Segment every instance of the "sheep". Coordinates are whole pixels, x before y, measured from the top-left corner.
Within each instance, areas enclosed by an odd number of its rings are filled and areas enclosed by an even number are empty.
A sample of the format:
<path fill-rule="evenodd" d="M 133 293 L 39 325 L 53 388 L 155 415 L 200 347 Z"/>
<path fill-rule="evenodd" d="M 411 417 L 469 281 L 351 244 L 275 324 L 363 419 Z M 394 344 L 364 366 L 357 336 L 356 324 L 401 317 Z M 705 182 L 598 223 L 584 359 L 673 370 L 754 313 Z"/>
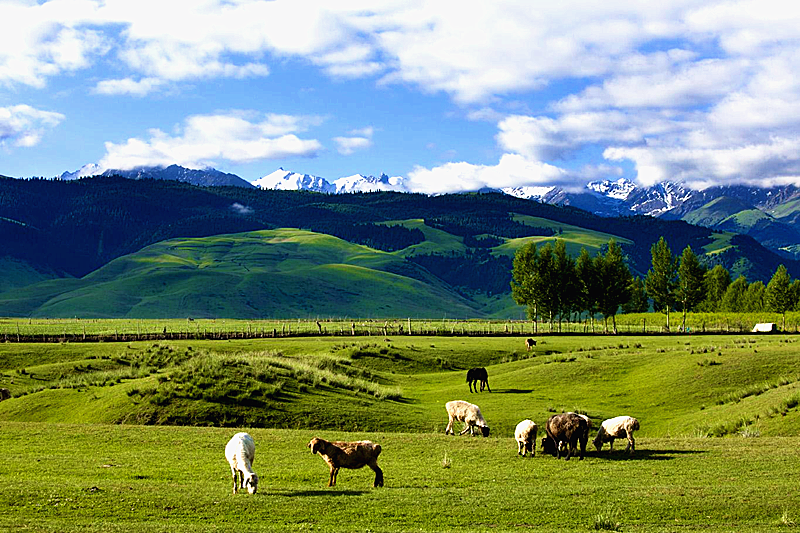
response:
<path fill-rule="evenodd" d="M 557 451 L 555 443 L 548 436 L 543 438 L 541 447 L 543 452 L 548 454 L 555 455 Z M 574 414 L 582 418 L 586 421 L 586 427 L 585 434 L 578 439 L 583 441 L 588 442 L 589 433 L 592 428 L 592 423 L 590 419 L 587 415 L 572 412 L 568 412 L 568 414 Z"/>
<path fill-rule="evenodd" d="M 580 443 L 580 459 L 582 461 L 588 439 L 588 428 L 587 417 L 570 412 L 569 413 L 557 414 L 550 417 L 547 422 L 546 427 L 547 437 L 543 438 L 542 443 L 542 450 L 546 453 L 550 453 L 560 459 L 564 445 L 568 445 L 568 450 L 565 459 L 568 460 L 575 453 L 578 443 Z"/>
<path fill-rule="evenodd" d="M 478 392 L 477 382 L 480 381 L 480 391 L 482 392 L 485 386 L 491 393 L 488 382 L 488 374 L 485 368 L 481 367 L 476 367 L 468 370 L 466 380 L 469 385 L 470 392 L 473 392 L 473 385 L 475 388 L 474 392 Z"/>
<path fill-rule="evenodd" d="M 610 451 L 613 451 L 613 443 L 616 438 L 627 438 L 628 444 L 625 451 L 631 453 L 635 452 L 635 440 L 632 433 L 640 428 L 639 423 L 637 419 L 632 417 L 623 415 L 603 421 L 593 442 L 598 452 L 601 451 L 603 445 L 606 441 L 610 443 Z"/>
<path fill-rule="evenodd" d="M 525 342 L 527 351 L 531 351 L 533 347 L 535 347 L 537 343 L 536 340 L 535 340 L 531 338 L 527 338 Z"/>
<path fill-rule="evenodd" d="M 474 427 L 480 428 L 483 437 L 488 437 L 489 433 L 489 428 L 484 419 L 478 406 L 462 400 L 448 401 L 445 406 L 448 414 L 449 420 L 448 424 L 445 430 L 445 434 L 454 434 L 452 427 L 455 420 L 465 422 L 465 427 L 458 435 L 462 435 L 469 431 L 471 435 L 474 435 Z"/>
<path fill-rule="evenodd" d="M 384 487 L 384 474 L 376 462 L 382 450 L 379 444 L 368 441 L 342 442 L 331 442 L 315 437 L 306 446 L 311 449 L 312 454 L 319 454 L 330 467 L 329 487 L 335 486 L 338 473 L 340 468 L 357 469 L 368 466 L 375 472 L 374 487 Z"/>
<path fill-rule="evenodd" d="M 530 451 L 530 457 L 534 457 L 536 453 L 536 440 L 538 428 L 536 424 L 531 419 L 527 419 L 520 422 L 516 427 L 515 432 L 515 436 L 518 446 L 518 455 L 525 457 L 526 452 Z"/>
<path fill-rule="evenodd" d="M 258 477 L 252 469 L 252 464 L 254 460 L 255 450 L 255 443 L 252 437 L 248 433 L 241 432 L 234 435 L 227 444 L 225 448 L 225 455 L 231 469 L 233 481 L 233 494 L 236 494 L 239 487 L 244 488 L 251 494 L 256 494 L 258 486 Z"/>
<path fill-rule="evenodd" d="M 0 388 L 0 401 L 6 400 L 11 398 L 11 393 L 9 389 L 5 388 Z"/>

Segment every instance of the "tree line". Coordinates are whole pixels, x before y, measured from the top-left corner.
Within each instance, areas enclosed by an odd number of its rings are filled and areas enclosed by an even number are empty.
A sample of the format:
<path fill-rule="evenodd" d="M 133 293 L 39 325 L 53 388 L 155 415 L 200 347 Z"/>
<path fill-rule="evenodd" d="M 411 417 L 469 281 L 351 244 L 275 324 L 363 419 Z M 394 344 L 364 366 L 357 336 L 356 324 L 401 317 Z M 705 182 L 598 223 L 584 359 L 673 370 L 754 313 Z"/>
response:
<path fill-rule="evenodd" d="M 680 256 L 675 256 L 662 236 L 651 248 L 651 267 L 643 278 L 632 276 L 621 247 L 612 239 L 595 258 L 583 247 L 577 259 L 567 254 L 565 242 L 560 239 L 540 247 L 531 242 L 516 251 L 512 267 L 511 293 L 517 303 L 526 306 L 529 318 L 534 321 L 545 320 L 552 328 L 559 327 L 562 320 L 602 315 L 607 332 L 609 317 L 616 334 L 616 313 L 646 312 L 650 309 L 667 314 L 667 329 L 670 329 L 669 312 L 682 312 L 681 330 L 685 330 L 687 312 L 753 312 L 772 311 L 782 315 L 785 330 L 785 312 L 800 309 L 800 279 L 792 280 L 785 266 L 780 264 L 768 284 L 758 281 L 749 283 L 744 275 L 733 281 L 728 270 L 719 264 L 710 268 L 701 261 L 690 246 L 686 246 Z"/>

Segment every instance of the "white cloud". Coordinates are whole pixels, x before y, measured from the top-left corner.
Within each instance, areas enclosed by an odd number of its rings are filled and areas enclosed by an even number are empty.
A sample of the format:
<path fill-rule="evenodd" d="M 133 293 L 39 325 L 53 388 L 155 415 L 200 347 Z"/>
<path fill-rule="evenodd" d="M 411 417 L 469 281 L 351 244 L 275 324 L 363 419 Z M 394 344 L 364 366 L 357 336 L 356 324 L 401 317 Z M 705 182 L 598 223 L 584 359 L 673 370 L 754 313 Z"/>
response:
<path fill-rule="evenodd" d="M 0 107 L 0 147 L 14 146 L 19 147 L 31 147 L 39 143 L 46 130 L 56 127 L 66 117 L 59 113 L 39 110 L 27 105 L 17 105 L 6 107 Z"/>
<path fill-rule="evenodd" d="M 105 144 L 107 153 L 100 162 L 102 169 L 128 169 L 143 166 L 161 166 L 177 164 L 191 168 L 198 168 L 214 165 L 215 161 L 224 160 L 235 163 L 242 163 L 296 156 L 303 157 L 313 157 L 323 148 L 316 139 L 301 139 L 294 134 L 320 122 L 319 117 L 309 117 L 282 115 L 266 115 L 260 120 L 252 113 L 233 112 L 229 114 L 197 115 L 188 117 L 177 135 L 171 136 L 158 129 L 150 130 L 148 139 L 132 138 L 121 144 L 109 142 Z"/>
<path fill-rule="evenodd" d="M 569 183 L 574 176 L 562 168 L 537 161 L 532 161 L 516 154 L 504 154 L 497 165 L 477 165 L 464 162 L 447 163 L 430 169 L 421 167 L 417 167 L 409 173 L 404 185 L 408 191 L 432 194 L 472 191 L 484 188 L 496 188 Z"/>
<path fill-rule="evenodd" d="M 343 155 L 350 155 L 360 150 L 368 148 L 372 146 L 372 137 L 375 129 L 372 126 L 348 131 L 349 136 L 342 136 L 334 137 L 333 139 L 337 146 L 337 151 Z"/>
<path fill-rule="evenodd" d="M 129 95 L 139 97 L 144 97 L 163 85 L 163 81 L 157 78 L 144 78 L 137 81 L 131 78 L 107 80 L 99 81 L 94 90 L 95 94 L 110 95 Z"/>

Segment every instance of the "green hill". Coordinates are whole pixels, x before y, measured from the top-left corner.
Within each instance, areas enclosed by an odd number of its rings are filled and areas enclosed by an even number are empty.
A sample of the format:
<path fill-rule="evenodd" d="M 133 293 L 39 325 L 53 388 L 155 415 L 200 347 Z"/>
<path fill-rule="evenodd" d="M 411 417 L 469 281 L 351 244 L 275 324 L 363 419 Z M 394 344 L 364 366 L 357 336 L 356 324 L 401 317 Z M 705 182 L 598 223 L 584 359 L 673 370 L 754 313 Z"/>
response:
<path fill-rule="evenodd" d="M 51 280 L 10 291 L 0 296 L 0 315 L 23 315 L 57 317 L 231 317 L 252 318 L 316 316 L 471 316 L 479 312 L 442 282 L 423 269 L 392 254 L 377 251 L 332 237 L 299 230 L 282 229 L 191 239 L 174 239 L 151 245 L 136 253 L 118 258 L 81 279 Z"/>
<path fill-rule="evenodd" d="M 0 403 L 0 420 L 84 423 L 133 422 L 167 424 L 416 432 L 442 432 L 447 421 L 443 406 L 445 400 L 461 398 L 478 402 L 496 437 L 511 437 L 516 423 L 527 416 L 539 424 L 553 413 L 571 410 L 588 413 L 596 428 L 603 419 L 627 413 L 640 419 L 643 437 L 724 436 L 749 428 L 764 435 L 800 436 L 800 377 L 796 365 L 796 347 L 783 336 L 729 335 L 725 336 L 651 337 L 542 337 L 534 352 L 524 351 L 522 338 L 395 337 L 384 339 L 301 338 L 248 341 L 175 341 L 168 345 L 139 342 L 121 344 L 1 345 L 0 386 L 9 387 L 15 398 Z M 464 378 L 466 368 L 486 366 L 492 393 L 469 394 Z"/>

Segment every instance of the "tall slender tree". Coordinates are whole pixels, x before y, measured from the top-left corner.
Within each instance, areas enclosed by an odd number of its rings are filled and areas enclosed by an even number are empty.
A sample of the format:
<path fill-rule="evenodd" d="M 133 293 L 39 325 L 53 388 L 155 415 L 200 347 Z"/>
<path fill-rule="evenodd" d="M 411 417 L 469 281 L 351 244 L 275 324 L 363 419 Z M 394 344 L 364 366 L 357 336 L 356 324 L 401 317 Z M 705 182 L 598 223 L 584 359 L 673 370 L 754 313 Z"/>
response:
<path fill-rule="evenodd" d="M 721 310 L 722 301 L 726 290 L 731 283 L 731 276 L 727 269 L 721 265 L 716 265 L 710 270 L 706 272 L 704 277 L 705 293 L 705 298 L 698 308 L 698 309 L 709 312 L 715 312 Z"/>
<path fill-rule="evenodd" d="M 586 248 L 582 248 L 576 263 L 576 277 L 578 284 L 578 309 L 580 313 L 586 311 L 591 322 L 592 331 L 594 331 L 594 315 L 597 311 L 598 289 L 597 273 L 593 259 L 590 255 Z"/>
<path fill-rule="evenodd" d="M 541 281 L 538 276 L 537 265 L 539 254 L 535 243 L 528 243 L 517 250 L 513 261 L 511 286 L 512 290 L 512 296 L 517 304 L 527 306 L 527 315 L 534 323 L 534 330 L 538 332 L 538 302 L 541 297 Z"/>
<path fill-rule="evenodd" d="M 644 282 L 641 278 L 636 277 L 631 280 L 629 287 L 629 290 L 631 297 L 627 303 L 622 305 L 622 309 L 624 313 L 645 313 L 648 311 L 649 307 L 648 297 L 645 289 Z"/>
<path fill-rule="evenodd" d="M 763 282 L 759 280 L 752 283 L 748 286 L 743 296 L 744 305 L 743 308 L 746 312 L 763 312 L 766 308 L 766 287 Z"/>
<path fill-rule="evenodd" d="M 625 262 L 622 250 L 615 240 L 611 239 L 605 254 L 599 254 L 595 260 L 598 284 L 598 310 L 603 314 L 607 330 L 607 319 L 611 316 L 615 335 L 617 332 L 615 317 L 620 307 L 630 300 L 629 286 L 632 278 L 630 271 Z"/>
<path fill-rule="evenodd" d="M 721 303 L 721 310 L 728 312 L 740 312 L 745 310 L 745 294 L 747 291 L 749 284 L 744 276 L 740 276 L 730 284 L 726 290 Z"/>
<path fill-rule="evenodd" d="M 786 268 L 784 265 L 780 265 L 777 269 L 766 288 L 766 302 L 769 309 L 782 315 L 782 330 L 785 331 L 786 312 L 792 308 L 792 293 L 790 277 Z"/>
<path fill-rule="evenodd" d="M 681 328 L 684 332 L 686 329 L 686 320 L 687 312 L 692 310 L 703 300 L 704 294 L 704 277 L 706 270 L 700 263 L 690 246 L 687 246 L 682 253 L 678 270 L 678 283 L 676 293 L 677 301 L 681 304 L 683 315 Z"/>
<path fill-rule="evenodd" d="M 651 246 L 652 267 L 648 272 L 645 279 L 645 286 L 648 294 L 653 301 L 654 309 L 666 313 L 667 322 L 666 327 L 670 329 L 669 313 L 675 302 L 675 295 L 677 268 L 677 259 L 672 253 L 663 235 L 658 242 Z"/>

